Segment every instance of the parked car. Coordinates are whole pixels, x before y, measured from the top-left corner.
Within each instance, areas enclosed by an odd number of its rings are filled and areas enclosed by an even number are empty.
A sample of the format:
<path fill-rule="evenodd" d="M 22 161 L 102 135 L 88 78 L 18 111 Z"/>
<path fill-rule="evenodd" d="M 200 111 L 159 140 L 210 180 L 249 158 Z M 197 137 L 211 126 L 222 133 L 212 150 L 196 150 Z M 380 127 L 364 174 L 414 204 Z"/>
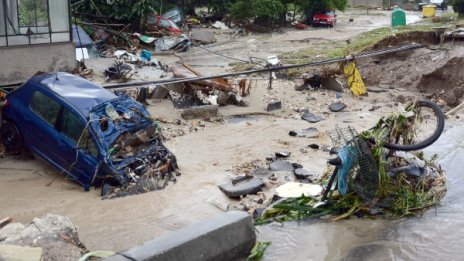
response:
<path fill-rule="evenodd" d="M 312 25 L 315 26 L 327 26 L 334 27 L 336 23 L 336 16 L 334 11 L 332 10 L 326 10 L 328 11 L 317 12 L 313 17 Z"/>
<path fill-rule="evenodd" d="M 430 0 L 430 4 L 434 5 L 438 8 L 436 9 L 441 9 L 443 11 L 447 9 L 448 4 L 446 0 Z"/>
<path fill-rule="evenodd" d="M 153 169 L 164 167 L 162 175 L 167 175 L 176 170 L 176 161 L 174 156 L 160 141 L 157 134 L 157 127 L 148 112 L 141 104 L 126 96 L 119 96 L 99 86 L 80 77 L 65 73 L 42 73 L 33 77 L 20 87 L 7 95 L 2 110 L 2 124 L 0 128 L 0 137 L 7 152 L 18 153 L 25 148 L 83 186 L 87 190 L 92 186 L 97 186 L 103 183 L 121 186 L 135 182 L 148 171 L 153 175 Z"/>

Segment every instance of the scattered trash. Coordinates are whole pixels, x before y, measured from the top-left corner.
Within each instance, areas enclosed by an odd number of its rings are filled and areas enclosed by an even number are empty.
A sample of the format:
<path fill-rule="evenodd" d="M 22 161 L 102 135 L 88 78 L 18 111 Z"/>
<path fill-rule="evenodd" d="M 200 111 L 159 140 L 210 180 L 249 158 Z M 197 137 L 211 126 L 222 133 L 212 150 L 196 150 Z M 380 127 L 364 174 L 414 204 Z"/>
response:
<path fill-rule="evenodd" d="M 282 185 L 276 188 L 276 195 L 283 198 L 295 198 L 303 196 L 316 196 L 320 195 L 323 189 L 321 185 L 310 184 L 295 182 L 289 182 L 287 183 Z"/>
<path fill-rule="evenodd" d="M 181 34 L 182 32 L 178 25 L 169 19 L 163 18 L 164 17 L 157 15 L 159 16 L 149 16 L 147 20 L 147 24 L 148 28 L 153 30 L 153 29 L 157 27 L 166 29 L 170 32 L 174 33 L 175 34 Z"/>
<path fill-rule="evenodd" d="M 305 120 L 311 123 L 316 123 L 323 120 L 324 119 L 314 114 L 307 112 L 308 113 L 304 113 L 301 117 L 301 119 Z"/>
<path fill-rule="evenodd" d="M 280 65 L 280 61 L 278 57 L 275 55 L 271 55 L 273 56 L 268 56 L 266 62 L 267 62 L 266 67 L 266 68 L 270 68 L 275 67 Z"/>
<path fill-rule="evenodd" d="M 329 109 L 333 112 L 337 112 L 342 111 L 345 107 L 346 109 L 346 104 L 345 104 L 341 102 L 337 102 L 333 103 L 329 105 Z"/>
<path fill-rule="evenodd" d="M 367 94 L 367 91 L 363 81 L 360 73 L 356 65 L 356 64 L 355 60 L 344 63 L 343 68 L 343 72 L 347 80 L 349 89 L 351 90 L 352 94 L 356 96 L 365 95 Z"/>
<path fill-rule="evenodd" d="M 162 36 L 164 37 L 158 39 L 155 44 L 155 50 L 158 51 L 166 51 L 173 50 L 177 51 L 184 52 L 191 46 L 191 43 L 189 39 L 186 35 L 182 34 L 180 35 L 166 36 Z"/>
<path fill-rule="evenodd" d="M 138 38 L 138 39 L 146 44 L 151 45 L 153 45 L 154 47 L 155 42 L 157 39 L 157 38 L 144 35 L 142 35 L 138 33 L 134 33 L 133 36 Z"/>
<path fill-rule="evenodd" d="M 219 29 L 226 30 L 230 28 L 224 24 L 225 23 L 219 21 L 215 21 L 212 25 L 212 27 L 217 28 L 215 29 Z"/>
<path fill-rule="evenodd" d="M 117 80 L 120 82 L 125 82 L 129 81 L 132 76 L 131 71 L 132 73 L 132 67 L 124 62 L 125 61 L 115 61 L 113 67 L 106 68 L 104 73 L 107 78 L 105 79 L 106 81 L 113 80 Z"/>

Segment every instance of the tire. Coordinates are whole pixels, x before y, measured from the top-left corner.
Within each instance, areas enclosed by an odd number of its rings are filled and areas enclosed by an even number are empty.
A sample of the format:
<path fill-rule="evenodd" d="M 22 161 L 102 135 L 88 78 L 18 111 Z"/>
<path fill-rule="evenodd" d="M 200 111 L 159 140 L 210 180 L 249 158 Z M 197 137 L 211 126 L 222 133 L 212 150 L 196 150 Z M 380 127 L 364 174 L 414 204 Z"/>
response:
<path fill-rule="evenodd" d="M 15 154 L 19 154 L 20 153 L 23 146 L 23 142 L 20 131 L 19 130 L 15 124 L 9 121 L 5 121 L 2 125 L 0 129 L 0 138 L 2 143 L 5 148 L 6 152 Z"/>
<path fill-rule="evenodd" d="M 436 126 L 432 133 L 426 136 L 428 137 L 417 143 L 411 144 L 401 144 L 401 141 L 397 141 L 396 143 L 385 143 L 384 147 L 391 150 L 402 151 L 411 151 L 420 150 L 429 146 L 435 142 L 441 135 L 443 131 L 445 122 L 445 116 L 443 112 L 440 107 L 436 104 L 428 100 L 423 100 L 416 102 L 416 106 L 421 110 L 426 109 L 430 109 L 433 111 L 435 118 L 432 119 L 432 121 L 436 121 Z"/>

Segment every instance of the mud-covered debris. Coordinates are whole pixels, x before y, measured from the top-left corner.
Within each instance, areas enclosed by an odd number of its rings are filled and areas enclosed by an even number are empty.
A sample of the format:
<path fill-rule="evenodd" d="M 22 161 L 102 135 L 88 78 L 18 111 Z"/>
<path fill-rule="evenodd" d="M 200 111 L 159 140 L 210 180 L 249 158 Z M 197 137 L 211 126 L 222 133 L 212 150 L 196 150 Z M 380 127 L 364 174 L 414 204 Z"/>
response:
<path fill-rule="evenodd" d="M 219 186 L 220 190 L 225 193 L 228 197 L 235 198 L 236 198 L 250 194 L 255 194 L 259 191 L 260 191 L 264 184 L 262 180 L 256 177 L 254 177 L 250 179 L 245 179 L 241 181 L 234 184 L 232 181 L 228 183 Z"/>
<path fill-rule="evenodd" d="M 346 108 L 346 104 L 341 102 L 335 102 L 329 105 L 329 109 L 333 112 L 337 112 L 341 111 Z"/>
<path fill-rule="evenodd" d="M 301 119 L 305 120 L 311 123 L 316 123 L 323 120 L 323 118 L 312 113 L 308 112 L 309 113 L 304 113 L 301 117 Z"/>
<path fill-rule="evenodd" d="M 329 90 L 337 92 L 343 93 L 343 85 L 340 81 L 335 78 L 329 77 L 330 78 L 326 78 L 322 79 L 321 84 L 321 89 Z"/>
<path fill-rule="evenodd" d="M 205 105 L 203 106 L 197 106 L 189 108 L 183 110 L 181 114 L 182 118 L 187 120 L 194 119 L 204 119 L 216 117 L 218 113 L 218 106 L 216 105 Z"/>
<path fill-rule="evenodd" d="M 276 195 L 283 198 L 295 198 L 303 196 L 316 196 L 321 194 L 322 190 L 323 189 L 321 185 L 310 184 L 295 182 L 289 182 L 287 183 L 282 185 L 276 188 Z"/>
<path fill-rule="evenodd" d="M 314 176 L 314 173 L 312 173 L 309 171 L 303 168 L 298 168 L 294 170 L 294 174 L 297 179 L 309 179 Z"/>
<path fill-rule="evenodd" d="M 268 111 L 280 110 L 282 107 L 282 102 L 280 101 L 276 101 L 278 102 L 273 102 L 268 104 L 266 110 L 266 111 L 270 112 Z"/>
<path fill-rule="evenodd" d="M 311 138 L 318 137 L 320 133 L 318 129 L 314 127 L 310 127 L 302 130 L 293 130 L 289 132 L 289 134 L 290 136 L 303 137 Z"/>

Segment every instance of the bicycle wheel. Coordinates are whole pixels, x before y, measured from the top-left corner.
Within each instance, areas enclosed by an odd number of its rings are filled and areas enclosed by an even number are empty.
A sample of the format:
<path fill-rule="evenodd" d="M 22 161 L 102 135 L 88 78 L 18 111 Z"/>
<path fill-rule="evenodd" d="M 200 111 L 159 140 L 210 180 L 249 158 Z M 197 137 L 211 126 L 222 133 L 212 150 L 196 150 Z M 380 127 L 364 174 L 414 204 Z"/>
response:
<path fill-rule="evenodd" d="M 408 106 L 413 115 L 409 116 L 402 127 L 406 131 L 393 135 L 395 137 L 390 136 L 391 143 L 385 143 L 384 147 L 391 150 L 404 151 L 410 151 L 419 150 L 431 145 L 440 137 L 444 129 L 445 117 L 444 113 L 438 105 L 428 100 L 422 100 Z"/>

